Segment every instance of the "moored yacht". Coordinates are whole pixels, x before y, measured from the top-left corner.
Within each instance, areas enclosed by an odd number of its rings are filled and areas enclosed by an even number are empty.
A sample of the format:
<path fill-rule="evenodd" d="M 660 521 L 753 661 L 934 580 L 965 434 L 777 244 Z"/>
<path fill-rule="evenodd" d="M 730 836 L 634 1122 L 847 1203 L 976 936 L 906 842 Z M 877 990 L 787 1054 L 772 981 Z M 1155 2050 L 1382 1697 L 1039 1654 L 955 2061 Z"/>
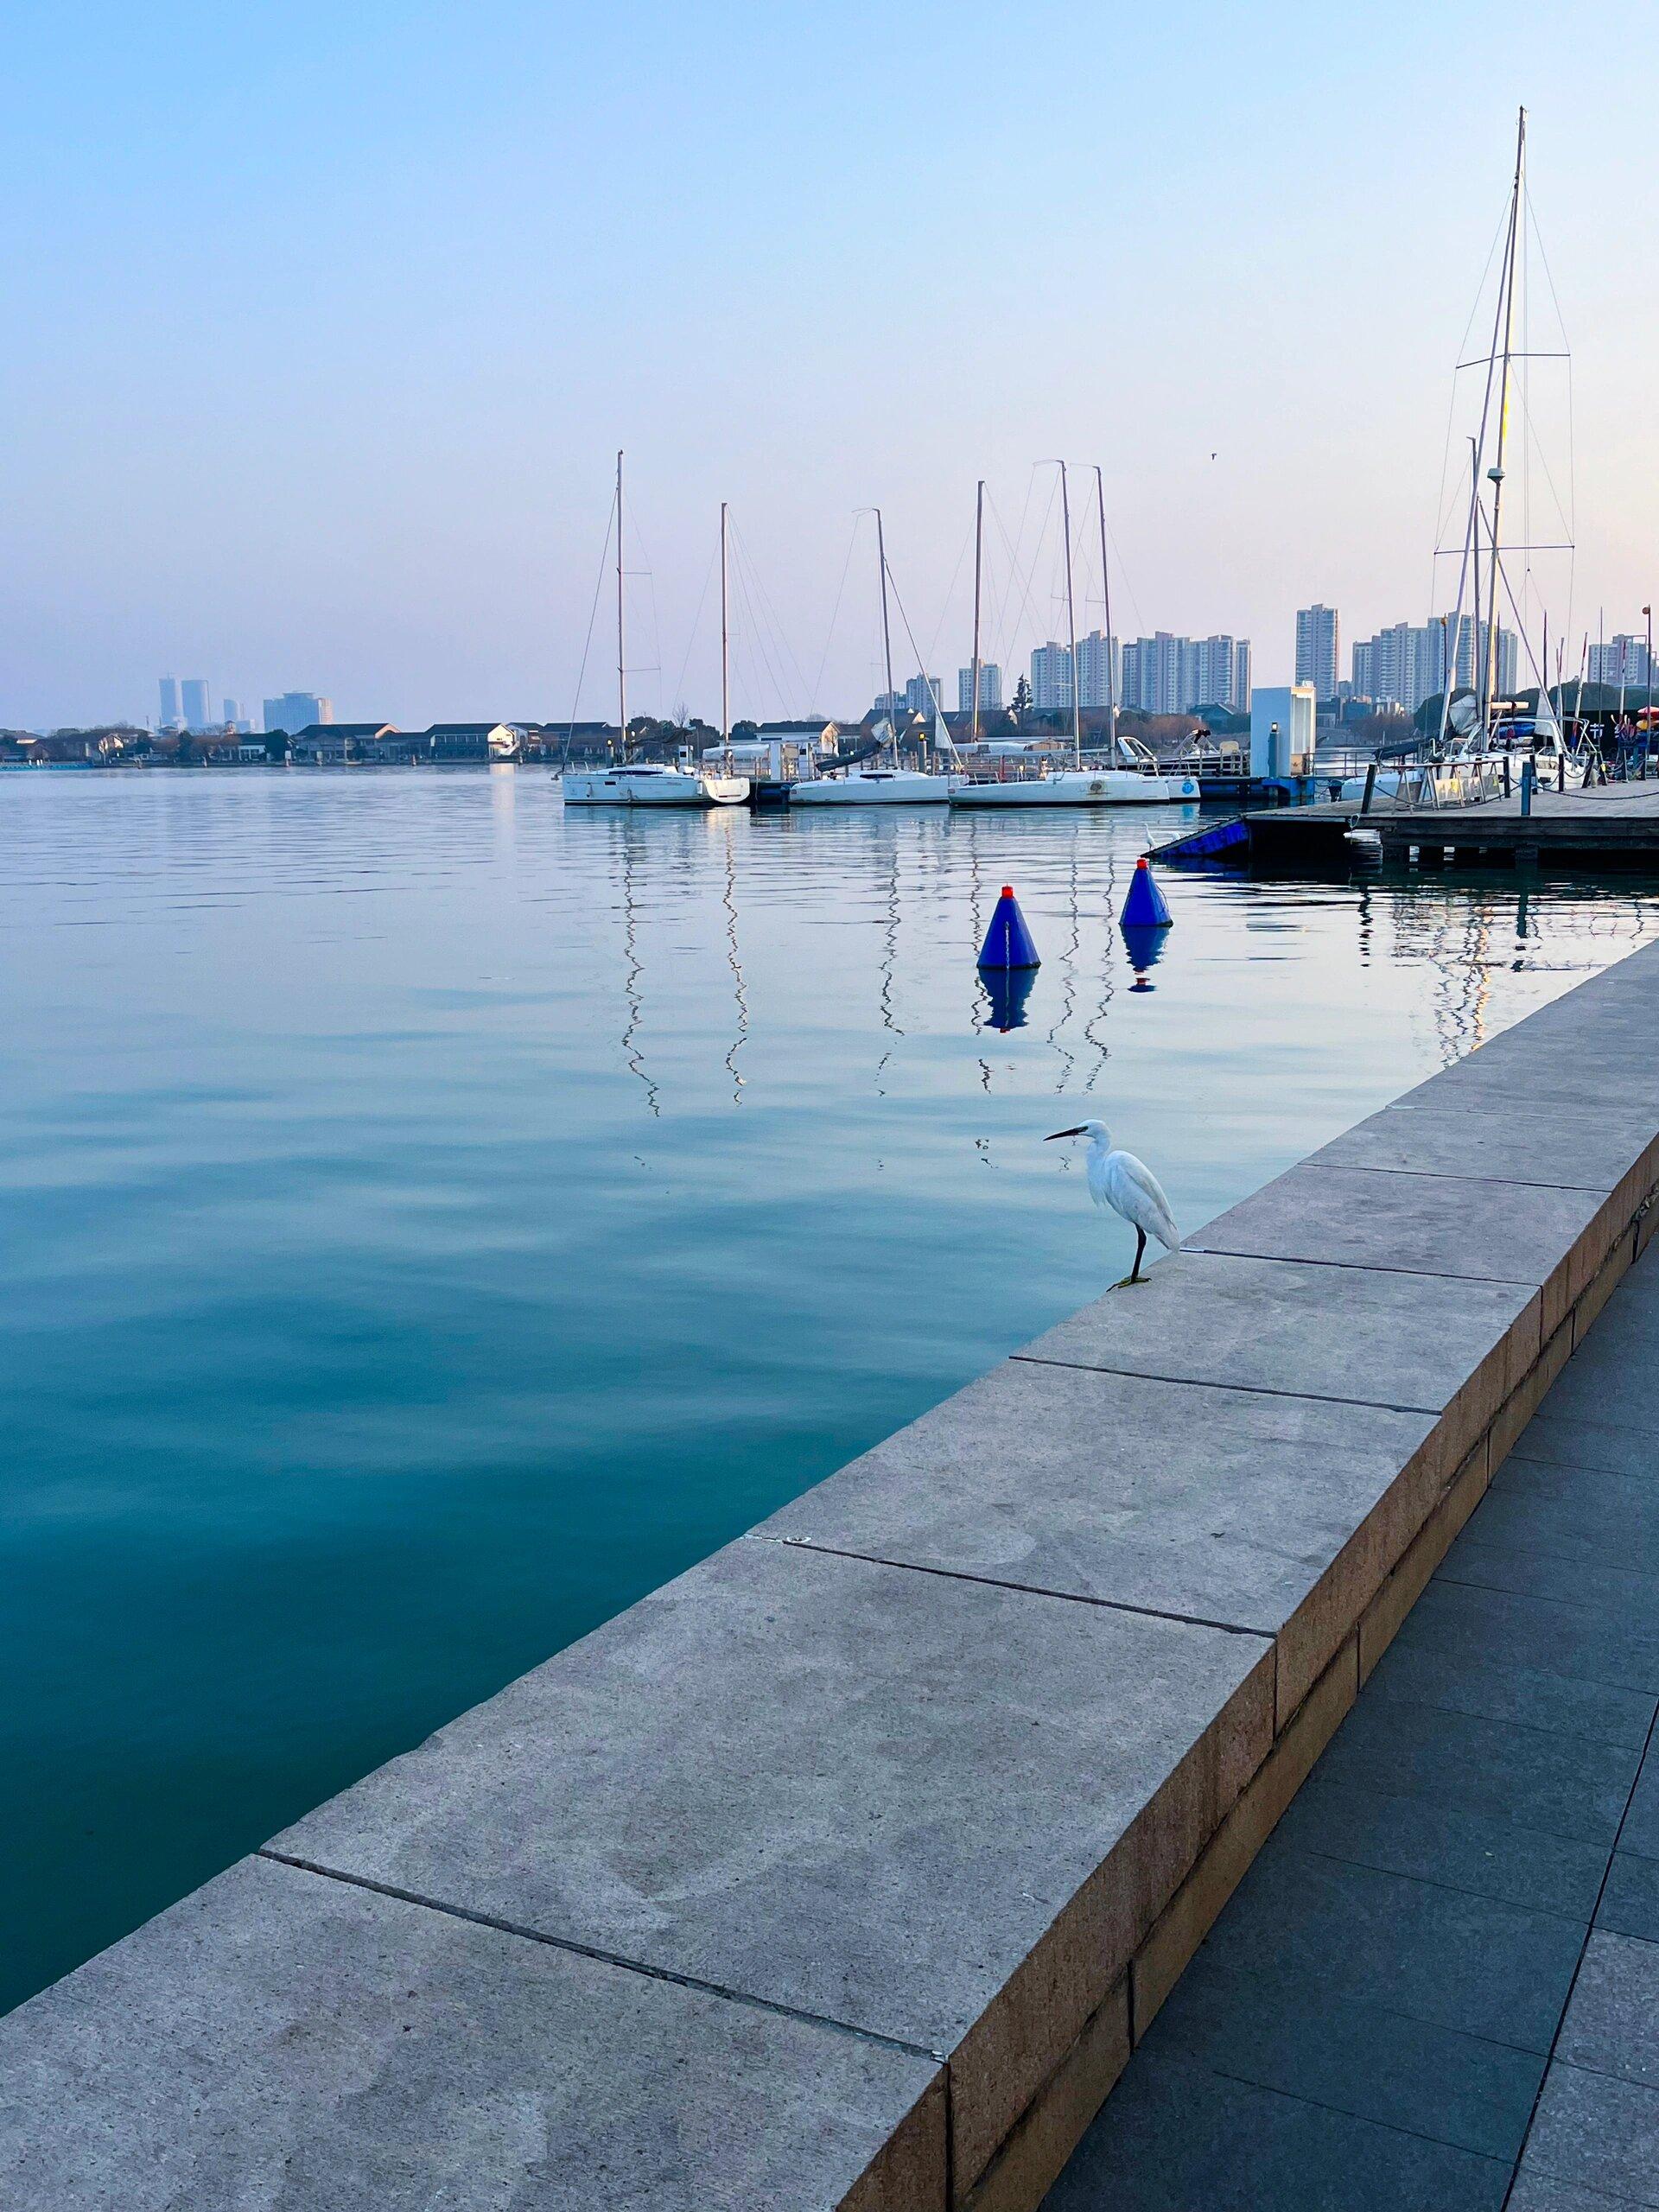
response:
<path fill-rule="evenodd" d="M 695 766 L 686 753 L 674 764 L 636 763 L 590 771 L 567 770 L 560 779 L 561 793 L 566 805 L 614 805 L 692 808 L 742 804 L 750 794 L 747 778 L 722 774 Z"/>
<path fill-rule="evenodd" d="M 1200 797 L 1198 780 L 1191 775 L 1163 776 L 1149 747 L 1118 731 L 1108 652 L 1109 744 L 1105 761 L 1086 762 L 1082 750 L 1079 685 L 1072 680 L 1072 762 L 1065 766 L 1019 749 L 1011 753 L 998 747 L 993 765 L 953 780 L 949 803 L 960 807 L 1028 807 L 1161 804 Z M 1058 462 L 1065 543 L 1070 666 L 1077 671 L 1077 644 L 1067 467 Z M 983 483 L 976 532 L 974 655 L 970 679 L 973 703 L 973 741 L 977 742 L 980 658 L 980 588 Z M 1110 636 L 1110 604 L 1103 471 L 1096 466 L 1106 630 Z"/>
<path fill-rule="evenodd" d="M 874 509 L 880 582 L 882 634 L 889 719 L 877 728 L 885 728 L 883 765 L 861 766 L 797 782 L 790 791 L 790 806 L 836 806 L 945 804 L 959 779 L 950 775 L 904 768 L 899 762 L 896 734 L 892 720 L 893 692 L 887 565 L 881 510 Z M 939 701 L 933 698 L 935 734 L 943 734 L 945 747 L 950 745 Z"/>
<path fill-rule="evenodd" d="M 729 771 L 698 764 L 689 747 L 681 747 L 674 763 L 629 762 L 590 771 L 565 769 L 558 779 L 564 804 L 699 808 L 742 804 L 749 798 L 749 780 Z M 614 504 L 616 523 L 617 659 L 619 727 L 626 744 L 627 723 L 623 543 L 624 531 L 623 453 L 618 452 Z M 726 690 L 725 594 L 726 505 L 721 503 L 722 700 Z M 722 735 L 726 728 L 726 708 L 722 703 Z"/>

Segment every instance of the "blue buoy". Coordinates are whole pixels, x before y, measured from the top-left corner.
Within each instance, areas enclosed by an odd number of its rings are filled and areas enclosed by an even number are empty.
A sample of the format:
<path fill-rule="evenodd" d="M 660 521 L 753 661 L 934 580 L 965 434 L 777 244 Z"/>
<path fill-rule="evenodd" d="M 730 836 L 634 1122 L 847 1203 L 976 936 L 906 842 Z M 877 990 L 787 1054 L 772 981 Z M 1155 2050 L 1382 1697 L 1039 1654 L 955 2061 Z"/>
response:
<path fill-rule="evenodd" d="M 1035 945 L 1011 887 L 1003 886 L 976 965 L 984 969 L 1035 969 L 1040 963 Z"/>
<path fill-rule="evenodd" d="M 1138 860 L 1119 920 L 1123 928 L 1160 929 L 1173 925 L 1172 914 L 1143 855 Z"/>

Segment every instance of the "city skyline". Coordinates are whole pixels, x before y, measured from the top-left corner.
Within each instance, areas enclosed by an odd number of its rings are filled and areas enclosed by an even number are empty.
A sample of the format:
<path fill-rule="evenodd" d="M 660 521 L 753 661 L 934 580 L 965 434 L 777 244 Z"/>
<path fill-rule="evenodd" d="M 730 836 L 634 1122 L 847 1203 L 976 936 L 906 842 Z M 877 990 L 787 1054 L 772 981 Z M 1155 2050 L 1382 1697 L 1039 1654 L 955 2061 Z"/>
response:
<path fill-rule="evenodd" d="M 1112 160 L 1080 163 L 1072 136 L 1046 127 L 1052 56 L 1099 35 L 1098 12 L 1056 4 L 1033 24 L 985 9 L 900 14 L 873 47 L 843 0 L 785 26 L 738 1 L 719 40 L 662 7 L 571 20 L 493 1 L 467 20 L 378 6 L 348 22 L 307 0 L 277 19 L 161 5 L 142 24 L 97 1 L 77 17 L 30 19 L 14 52 L 15 307 L 0 383 L 10 422 L 0 579 L 0 721 L 20 727 L 142 715 L 159 666 L 204 665 L 243 701 L 272 667 L 326 668 L 343 713 L 607 712 L 602 653 L 576 696 L 617 446 L 628 448 L 637 705 L 712 713 L 719 641 L 702 599 L 725 499 L 804 683 L 752 632 L 735 640 L 734 711 L 845 707 L 881 689 L 870 569 L 855 569 L 830 634 L 855 508 L 881 500 L 894 579 L 931 667 L 968 656 L 974 480 L 988 480 L 1014 540 L 1042 456 L 1071 456 L 1079 541 L 1094 524 L 1089 464 L 1105 468 L 1115 629 L 1251 635 L 1266 682 L 1291 675 L 1294 613 L 1316 596 L 1343 607 L 1356 635 L 1452 601 L 1440 484 L 1452 372 L 1506 188 L 1516 103 L 1532 105 L 1531 197 L 1576 348 L 1579 555 L 1572 632 L 1597 605 L 1625 632 L 1653 594 L 1643 490 L 1659 473 L 1643 377 L 1659 312 L 1630 292 L 1629 269 L 1659 215 L 1638 71 L 1609 79 L 1598 54 L 1652 38 L 1647 14 L 1614 3 L 1581 48 L 1538 5 L 1338 21 L 1291 6 L 1261 22 L 1211 5 L 1113 16 Z M 839 166 L 829 191 L 800 156 L 877 102 L 948 113 L 976 155 L 962 176 Z M 1199 45 L 1224 90 L 1211 126 L 1170 162 L 1181 66 Z M 1065 626 L 1047 583 L 985 650 L 1007 671 Z M 609 158 L 621 129 L 659 137 L 677 181 Z M 1456 131 L 1423 130 L 1425 81 L 1464 86 Z M 209 121 L 252 102 L 283 109 L 282 143 Z M 1364 240 L 1364 308 L 1337 276 Z M 1078 288 L 1076 269 L 1103 251 L 1111 284 Z"/>

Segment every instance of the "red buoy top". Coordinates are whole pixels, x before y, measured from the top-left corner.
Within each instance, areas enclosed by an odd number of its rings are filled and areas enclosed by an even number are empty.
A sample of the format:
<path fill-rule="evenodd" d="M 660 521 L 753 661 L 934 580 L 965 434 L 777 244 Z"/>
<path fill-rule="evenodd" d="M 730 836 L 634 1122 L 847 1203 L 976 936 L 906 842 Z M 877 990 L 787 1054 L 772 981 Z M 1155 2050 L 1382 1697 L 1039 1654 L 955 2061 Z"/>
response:
<path fill-rule="evenodd" d="M 1004 885 L 1001 889 L 1001 895 L 1003 899 L 1010 899 L 1014 895 L 1011 886 Z"/>
<path fill-rule="evenodd" d="M 1145 870 L 1148 865 L 1147 857 L 1143 855 L 1138 858 L 1135 865 L 1138 870 Z"/>

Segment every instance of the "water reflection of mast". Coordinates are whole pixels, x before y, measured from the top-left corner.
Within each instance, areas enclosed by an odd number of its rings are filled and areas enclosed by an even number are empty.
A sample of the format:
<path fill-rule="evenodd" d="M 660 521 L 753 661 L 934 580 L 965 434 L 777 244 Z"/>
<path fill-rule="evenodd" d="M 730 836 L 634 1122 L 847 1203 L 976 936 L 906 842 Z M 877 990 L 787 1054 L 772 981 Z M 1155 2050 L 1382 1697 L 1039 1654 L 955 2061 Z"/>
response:
<path fill-rule="evenodd" d="M 726 861 L 723 891 L 728 962 L 733 977 L 736 1014 L 736 1032 L 724 1064 L 733 1077 L 734 1106 L 741 1106 L 744 1078 L 737 1067 L 737 1058 L 748 1036 L 749 1018 L 744 976 L 740 959 L 735 894 L 734 820 L 739 810 L 728 808 L 715 810 L 724 817 L 721 824 L 726 838 Z"/>
<path fill-rule="evenodd" d="M 1109 842 L 1106 853 L 1105 908 L 1109 918 L 1105 956 L 1103 966 L 1100 1005 L 1084 1025 L 1084 1034 L 1098 1055 L 1086 1088 L 1092 1092 L 1098 1086 L 1111 1053 L 1109 1041 L 1096 1033 L 1096 1025 L 1109 1007 L 1116 990 L 1111 958 L 1114 925 L 1110 918 L 1116 914 L 1116 845 Z"/>
<path fill-rule="evenodd" d="M 1069 904 L 1070 937 L 1062 962 L 1060 1012 L 1046 1040 L 1058 1052 L 1062 1065 L 1054 1088 L 1057 1095 L 1065 1094 L 1077 1057 L 1059 1040 L 1075 1010 L 1077 957 L 1080 948 L 1080 929 L 1077 887 L 1077 843 L 1078 823 L 1075 819 L 1067 825 L 1071 833 L 1069 872 Z"/>
<path fill-rule="evenodd" d="M 624 994 L 627 1012 L 620 1041 L 626 1063 L 645 1088 L 648 1107 L 652 1116 L 660 1118 L 659 1092 L 645 1064 L 637 1044 L 642 1017 L 642 995 L 639 985 L 644 969 L 638 952 L 638 929 L 632 881 L 632 825 L 625 818 L 621 824 L 623 929 L 625 965 Z"/>
<path fill-rule="evenodd" d="M 894 982 L 899 915 L 898 824 L 893 823 L 889 847 L 890 864 L 882 935 L 883 949 L 880 962 L 880 1007 L 883 1027 L 893 1035 L 902 1037 L 906 1033 L 894 1016 Z M 890 1047 L 882 1056 L 875 1072 L 875 1086 L 878 1096 L 887 1096 L 880 1080 L 893 1054 Z"/>

